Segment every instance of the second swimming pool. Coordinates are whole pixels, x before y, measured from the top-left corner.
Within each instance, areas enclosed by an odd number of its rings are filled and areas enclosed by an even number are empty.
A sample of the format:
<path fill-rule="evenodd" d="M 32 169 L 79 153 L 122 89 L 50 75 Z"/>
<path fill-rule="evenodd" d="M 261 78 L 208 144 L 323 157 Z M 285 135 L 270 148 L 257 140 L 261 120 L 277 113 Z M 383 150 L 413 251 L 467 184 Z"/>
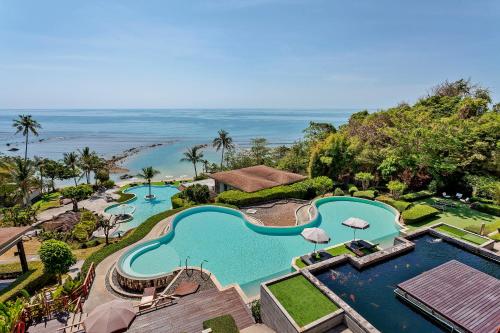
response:
<path fill-rule="evenodd" d="M 353 239 L 353 230 L 342 226 L 341 222 L 350 217 L 362 218 L 370 223 L 370 228 L 356 232 L 357 237 L 379 243 L 387 242 L 391 244 L 395 236 L 399 235 L 399 227 L 395 220 L 397 213 L 393 208 L 382 203 L 347 197 L 332 197 L 319 200 L 315 203 L 319 213 L 316 219 L 306 226 L 286 228 L 274 228 L 255 225 L 247 221 L 241 212 L 220 206 L 201 206 L 183 211 L 174 218 L 172 230 L 161 238 L 140 244 L 125 253 L 119 261 L 119 268 L 130 277 L 153 277 L 167 273 L 184 264 L 187 257 L 189 266 L 198 266 L 205 260 L 204 267 L 214 274 L 222 285 L 236 283 L 240 285 L 246 294 L 250 296 L 258 294 L 260 283 L 273 277 L 289 272 L 292 258 L 312 251 L 314 245 L 305 241 L 299 234 L 304 227 L 318 226 L 327 231 L 331 238 L 330 243 L 318 245 L 320 249 Z"/>

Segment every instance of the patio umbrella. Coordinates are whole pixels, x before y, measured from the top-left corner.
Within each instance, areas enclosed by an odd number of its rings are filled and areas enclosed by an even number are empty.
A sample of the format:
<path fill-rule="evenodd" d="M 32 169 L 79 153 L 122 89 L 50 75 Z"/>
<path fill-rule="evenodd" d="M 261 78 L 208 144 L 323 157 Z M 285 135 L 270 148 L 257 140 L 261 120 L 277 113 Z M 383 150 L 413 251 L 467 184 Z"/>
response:
<path fill-rule="evenodd" d="M 330 237 L 328 235 L 323 229 L 314 227 L 316 228 L 305 228 L 301 233 L 301 234 L 306 240 L 315 244 L 314 251 L 315 253 L 316 251 L 316 245 L 319 243 L 327 243 L 330 241 Z"/>
<path fill-rule="evenodd" d="M 354 229 L 354 242 L 355 240 L 355 234 L 357 229 L 362 229 L 360 230 L 366 229 L 369 227 L 369 223 L 366 221 L 359 218 L 351 217 L 341 223 L 344 225 Z"/>
<path fill-rule="evenodd" d="M 131 303 L 131 302 L 120 300 L 114 300 L 100 305 L 95 308 L 84 321 L 85 331 L 87 333 L 109 333 L 126 330 L 136 315 L 136 313 Z"/>

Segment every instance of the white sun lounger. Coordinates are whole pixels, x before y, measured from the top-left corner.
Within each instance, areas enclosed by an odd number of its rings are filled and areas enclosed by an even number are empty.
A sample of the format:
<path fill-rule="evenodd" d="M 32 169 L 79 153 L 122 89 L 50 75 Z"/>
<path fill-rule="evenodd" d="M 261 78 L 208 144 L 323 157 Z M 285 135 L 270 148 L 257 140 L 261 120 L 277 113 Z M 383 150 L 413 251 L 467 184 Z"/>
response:
<path fill-rule="evenodd" d="M 255 209 L 248 209 L 247 208 L 246 213 L 250 214 L 254 214 L 258 211 Z"/>

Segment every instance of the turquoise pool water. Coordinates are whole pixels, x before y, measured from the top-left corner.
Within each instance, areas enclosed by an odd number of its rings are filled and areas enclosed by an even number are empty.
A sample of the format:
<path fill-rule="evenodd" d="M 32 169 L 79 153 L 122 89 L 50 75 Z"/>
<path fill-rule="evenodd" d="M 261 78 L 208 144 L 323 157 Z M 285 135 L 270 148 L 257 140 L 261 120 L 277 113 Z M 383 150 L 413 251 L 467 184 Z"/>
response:
<path fill-rule="evenodd" d="M 152 193 L 157 197 L 152 200 L 146 200 L 144 196 L 148 194 L 148 186 L 146 185 L 131 187 L 123 192 L 135 194 L 135 198 L 126 202 L 127 205 L 135 207 L 132 220 L 128 222 L 120 224 L 118 229 L 116 232 L 123 232 L 136 227 L 144 222 L 150 217 L 164 211 L 172 208 L 171 201 L 171 197 L 180 191 L 178 189 L 172 186 L 152 186 Z M 121 214 L 124 210 L 119 206 L 122 204 L 117 204 L 106 208 L 105 212 L 112 214 Z"/>
<path fill-rule="evenodd" d="M 214 274 L 223 286 L 237 282 L 248 296 L 257 295 L 260 282 L 291 271 L 291 258 L 313 251 L 314 244 L 304 241 L 300 233 L 304 227 L 318 226 L 326 230 L 331 238 L 330 243 L 318 245 L 319 249 L 352 239 L 353 235 L 352 229 L 342 226 L 341 222 L 352 216 L 361 218 L 370 222 L 370 228 L 357 232 L 356 236 L 379 243 L 388 241 L 392 244 L 393 238 L 399 234 L 399 228 L 395 221 L 396 212 L 392 208 L 381 203 L 346 197 L 323 198 L 316 202 L 319 213 L 316 219 L 306 226 L 286 228 L 274 228 L 255 225 L 247 221 L 239 211 L 217 206 L 203 206 L 189 209 L 178 214 L 173 222 L 173 231 L 158 239 L 143 243 L 125 253 L 118 264 L 123 272 L 134 277 L 150 277 L 164 274 L 183 264 L 189 255 L 188 265 L 197 266 L 205 259 L 204 267 Z"/>

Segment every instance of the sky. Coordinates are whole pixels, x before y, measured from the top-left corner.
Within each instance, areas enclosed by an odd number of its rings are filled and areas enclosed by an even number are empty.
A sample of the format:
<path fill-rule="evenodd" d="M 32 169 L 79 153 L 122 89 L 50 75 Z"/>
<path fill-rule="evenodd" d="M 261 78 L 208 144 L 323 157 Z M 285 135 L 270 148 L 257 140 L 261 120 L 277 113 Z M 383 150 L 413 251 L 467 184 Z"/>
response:
<path fill-rule="evenodd" d="M 51 1 L 0 0 L 0 108 L 364 108 L 375 109 L 389 107 L 404 101 L 411 103 L 428 92 L 431 87 L 442 81 L 468 78 L 490 89 L 495 101 L 500 101 L 500 0 L 420 0 L 416 1 L 388 0 L 293 0 L 115 1 L 109 0 Z"/>

